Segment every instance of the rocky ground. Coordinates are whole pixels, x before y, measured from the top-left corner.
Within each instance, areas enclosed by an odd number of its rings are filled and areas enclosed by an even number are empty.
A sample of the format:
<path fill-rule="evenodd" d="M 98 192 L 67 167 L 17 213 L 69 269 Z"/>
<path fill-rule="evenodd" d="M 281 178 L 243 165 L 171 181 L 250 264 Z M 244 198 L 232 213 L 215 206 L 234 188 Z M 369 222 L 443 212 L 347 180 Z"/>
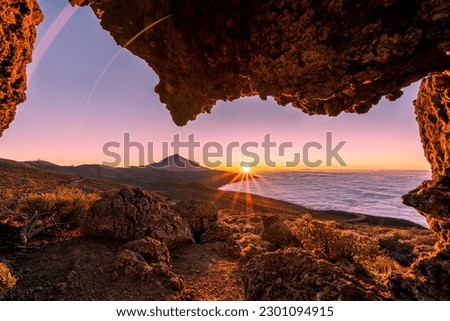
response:
<path fill-rule="evenodd" d="M 445 277 L 446 266 L 439 260 L 434 264 L 421 264 L 421 259 L 431 255 L 436 238 L 429 230 L 411 226 L 385 226 L 352 217 L 347 221 L 337 214 L 338 221 L 314 217 L 302 211 L 271 212 L 272 207 L 255 211 L 245 211 L 240 208 L 218 208 L 209 200 L 172 200 L 160 195 L 139 189 L 90 180 L 79 183 L 91 185 L 90 192 L 97 193 L 96 186 L 107 192 L 84 213 L 80 213 L 75 223 L 51 226 L 24 243 L 20 236 L 28 221 L 26 217 L 3 212 L 0 218 L 0 258 L 14 284 L 8 290 L 5 281 L 0 289 L 2 300 L 379 300 L 432 298 L 420 296 L 411 290 L 426 286 L 436 291 L 436 284 L 427 285 L 413 272 L 419 268 L 426 273 L 441 273 Z M 46 175 L 49 184 L 40 185 L 45 192 L 53 178 L 66 183 L 69 176 Z M 448 291 L 444 281 L 434 299 L 448 298 Z M 33 182 L 33 177 L 22 173 L 23 188 Z M 8 175 L 3 172 L 3 184 Z"/>
<path fill-rule="evenodd" d="M 18 282 L 14 288 L 4 293 L 2 299 L 7 300 L 241 300 L 268 300 L 361 299 L 393 299 L 392 295 L 383 283 L 393 270 L 402 271 L 406 256 L 413 258 L 431 249 L 435 240 L 427 230 L 390 230 L 383 239 L 387 245 L 382 245 L 386 267 L 375 265 L 370 273 L 361 266 L 346 258 L 333 262 L 315 256 L 297 246 L 282 246 L 286 235 L 278 235 L 279 244 L 270 234 L 270 227 L 264 228 L 262 219 L 267 216 L 220 209 L 217 228 L 205 232 L 204 239 L 196 243 L 191 241 L 168 250 L 165 246 L 151 238 L 138 240 L 140 247 L 128 242 L 74 234 L 66 240 L 47 236 L 39 238 L 27 247 L 16 249 L 3 256 L 2 261 L 7 263 Z M 158 254 L 158 245 L 162 247 Z"/>

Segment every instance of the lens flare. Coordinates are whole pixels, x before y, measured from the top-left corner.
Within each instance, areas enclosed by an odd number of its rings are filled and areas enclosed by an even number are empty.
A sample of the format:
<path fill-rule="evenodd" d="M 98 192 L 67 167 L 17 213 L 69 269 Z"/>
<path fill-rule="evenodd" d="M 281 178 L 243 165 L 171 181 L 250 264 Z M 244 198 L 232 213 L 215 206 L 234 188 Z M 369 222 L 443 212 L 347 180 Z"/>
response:
<path fill-rule="evenodd" d="M 28 66 L 28 78 L 31 79 L 35 71 L 39 65 L 42 59 L 45 55 L 49 48 L 65 26 L 69 21 L 78 9 L 78 7 L 74 8 L 68 4 L 61 12 L 58 16 L 53 22 L 47 30 L 37 45 L 35 50 L 34 50 L 32 63 Z"/>

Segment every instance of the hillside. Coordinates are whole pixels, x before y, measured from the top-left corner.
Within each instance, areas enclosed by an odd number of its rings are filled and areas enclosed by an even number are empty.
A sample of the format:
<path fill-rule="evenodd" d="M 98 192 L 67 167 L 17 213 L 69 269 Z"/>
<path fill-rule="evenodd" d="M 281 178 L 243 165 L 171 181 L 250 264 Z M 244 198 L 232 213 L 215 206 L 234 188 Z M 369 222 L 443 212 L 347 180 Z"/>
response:
<path fill-rule="evenodd" d="M 136 185 L 146 188 L 157 190 L 164 189 L 166 186 L 195 183 L 213 187 L 217 187 L 226 184 L 240 174 L 228 172 L 207 169 L 192 161 L 184 158 L 178 155 L 174 155 L 164 159 L 161 161 L 144 167 L 114 168 L 98 165 L 62 166 L 42 161 L 34 161 L 21 163 L 12 161 L 0 160 L 0 168 L 5 164 L 8 166 L 25 167 L 75 175 L 84 178 L 99 178 L 113 180 Z"/>

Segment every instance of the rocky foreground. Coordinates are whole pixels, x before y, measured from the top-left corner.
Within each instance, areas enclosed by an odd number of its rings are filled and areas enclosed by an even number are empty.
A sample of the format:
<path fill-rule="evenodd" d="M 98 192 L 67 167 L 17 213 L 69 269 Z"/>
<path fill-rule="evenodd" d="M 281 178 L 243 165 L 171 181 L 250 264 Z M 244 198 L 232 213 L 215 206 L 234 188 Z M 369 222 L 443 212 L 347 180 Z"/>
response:
<path fill-rule="evenodd" d="M 396 228 L 344 222 L 319 221 L 305 214 L 275 214 L 224 209 L 218 209 L 213 203 L 193 200 L 174 201 L 138 188 L 124 188 L 119 191 L 107 193 L 76 219 L 78 223 L 47 231 L 23 245 L 17 235 L 23 231 L 23 220 L 1 217 L 2 238 L 16 239 L 18 243 L 2 249 L 2 260 L 17 281 L 11 289 L 2 291 L 2 300 L 360 300 L 449 299 L 448 257 L 429 260 L 436 239 L 430 231 L 418 228 Z"/>

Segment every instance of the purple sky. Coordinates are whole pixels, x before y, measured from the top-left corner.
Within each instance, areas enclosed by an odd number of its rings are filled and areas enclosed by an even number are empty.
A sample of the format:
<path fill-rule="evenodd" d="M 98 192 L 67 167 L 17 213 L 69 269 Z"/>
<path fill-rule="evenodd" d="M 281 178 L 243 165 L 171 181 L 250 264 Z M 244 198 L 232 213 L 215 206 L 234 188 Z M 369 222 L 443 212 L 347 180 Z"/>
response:
<path fill-rule="evenodd" d="M 39 1 L 46 19 L 39 27 L 34 62 L 28 69 L 30 76 L 27 94 L 28 100 L 18 108 L 16 119 L 0 140 L 0 157 L 21 160 L 43 159 L 60 164 L 100 163 L 111 160 L 102 154 L 102 148 L 105 143 L 111 141 L 123 142 L 123 133 L 130 133 L 131 139 L 143 143 L 154 142 L 154 160 L 162 158 L 161 142 L 172 141 L 173 136 L 178 132 L 183 140 L 191 133 L 203 144 L 209 141 L 216 141 L 224 145 L 236 140 L 242 144 L 248 141 L 262 142 L 265 134 L 270 132 L 273 140 L 279 143 L 290 141 L 300 149 L 307 142 L 313 140 L 325 145 L 325 132 L 333 132 L 333 141 L 348 141 L 339 153 L 349 166 L 344 169 L 429 169 L 420 142 L 412 104 L 418 89 L 418 83 L 406 89 L 402 98 L 393 103 L 383 100 L 366 115 L 343 114 L 336 118 L 321 116 L 309 116 L 289 106 L 280 107 L 270 99 L 264 102 L 256 98 L 248 98 L 226 103 L 220 101 L 210 114 L 200 115 L 197 120 L 181 128 L 174 125 L 167 110 L 153 90 L 159 80 L 145 62 L 123 50 L 101 79 L 90 100 L 87 100 L 98 77 L 110 60 L 120 49 L 107 32 L 103 31 L 91 10 L 87 8 L 79 8 L 67 23 L 52 24 L 65 8 L 66 1 Z M 233 156 L 234 164 L 244 159 L 237 152 Z M 195 155 L 196 161 L 202 161 L 202 152 L 198 149 Z M 319 152 L 312 156 L 319 159 L 324 154 Z M 138 163 L 135 156 L 133 163 Z"/>

